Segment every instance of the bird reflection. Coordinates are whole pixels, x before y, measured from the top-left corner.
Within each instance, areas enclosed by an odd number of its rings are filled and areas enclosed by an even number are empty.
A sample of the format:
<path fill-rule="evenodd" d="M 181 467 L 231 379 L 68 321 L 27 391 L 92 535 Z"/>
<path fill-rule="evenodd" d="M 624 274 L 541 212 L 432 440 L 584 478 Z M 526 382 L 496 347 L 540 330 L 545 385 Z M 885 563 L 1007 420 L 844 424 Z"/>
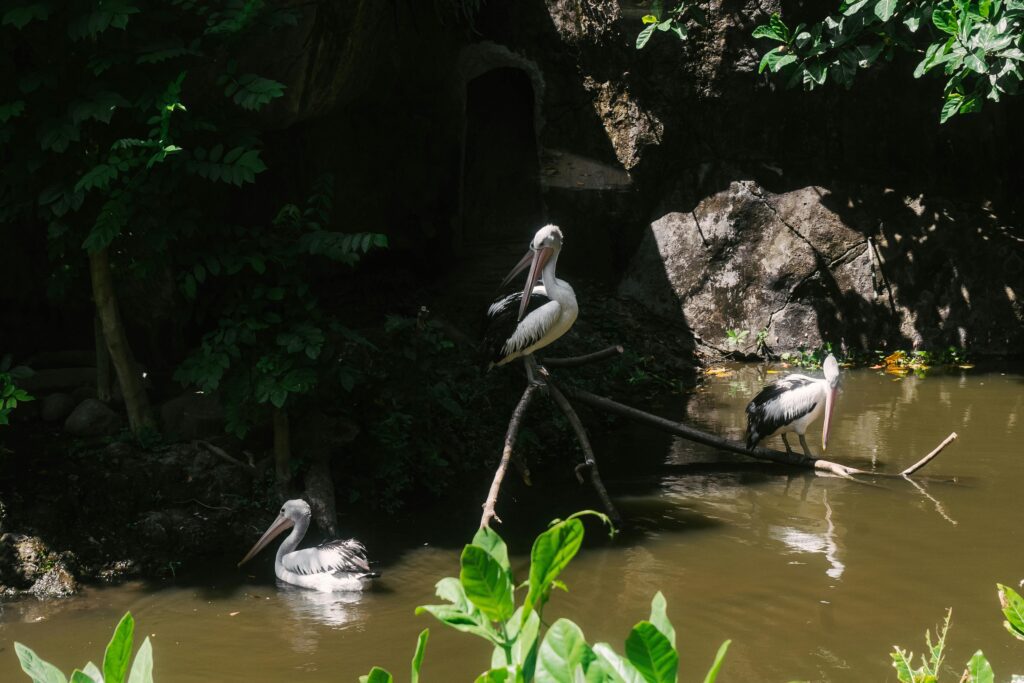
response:
<path fill-rule="evenodd" d="M 812 533 L 792 527 L 773 527 L 772 532 L 773 536 L 780 540 L 793 551 L 806 553 L 823 554 L 829 566 L 825 573 L 832 579 L 840 579 L 845 570 L 845 566 L 839 559 L 839 547 L 836 542 L 835 525 L 832 518 L 833 512 L 828 500 L 828 490 L 823 488 L 822 499 L 825 510 L 826 529 L 821 533 Z"/>
<path fill-rule="evenodd" d="M 308 590 L 279 581 L 277 597 L 284 605 L 290 614 L 293 627 L 286 629 L 293 651 L 310 654 L 317 651 L 321 635 L 326 630 L 341 630 L 353 625 L 364 623 L 366 619 L 366 609 L 359 603 L 365 595 L 355 592 L 343 592 L 331 593 Z M 330 634 L 323 634 L 330 638 Z"/>

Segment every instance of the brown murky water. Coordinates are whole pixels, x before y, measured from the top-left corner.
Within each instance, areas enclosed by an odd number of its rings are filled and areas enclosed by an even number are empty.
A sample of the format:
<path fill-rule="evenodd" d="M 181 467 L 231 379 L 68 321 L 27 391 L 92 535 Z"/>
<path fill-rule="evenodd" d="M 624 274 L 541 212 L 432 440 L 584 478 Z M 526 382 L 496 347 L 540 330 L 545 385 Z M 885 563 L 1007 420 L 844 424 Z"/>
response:
<path fill-rule="evenodd" d="M 921 652 L 924 629 L 940 622 L 947 607 L 953 607 L 947 677 L 957 680 L 961 666 L 977 648 L 984 649 L 1001 682 L 1024 673 L 1024 646 L 1002 630 L 994 583 L 1018 584 L 1024 577 L 1024 375 L 973 370 L 899 379 L 867 371 L 845 372 L 829 457 L 861 467 L 893 472 L 913 462 L 955 429 L 962 437 L 922 472 L 918 488 L 902 481 L 881 479 L 871 485 L 753 464 L 683 441 L 670 442 L 662 475 L 640 481 L 621 475 L 607 480 L 620 506 L 640 529 L 611 543 L 595 543 L 580 555 L 565 576 L 572 592 L 557 595 L 547 616 L 572 616 L 592 639 L 620 645 L 632 624 L 646 616 L 650 597 L 659 589 L 665 593 L 682 649 L 683 681 L 700 681 L 720 641 L 734 640 L 719 681 L 895 681 L 887 652 L 897 643 Z M 12 643 L 21 640 L 66 669 L 100 657 L 106 640 L 119 615 L 131 608 L 142 632 L 153 635 L 158 680 L 164 683 L 211 681 L 353 681 L 373 664 L 385 665 L 405 681 L 417 631 L 432 627 L 424 672 L 427 682 L 468 681 L 485 667 L 488 651 L 472 637 L 453 633 L 412 612 L 416 605 L 433 602 L 433 582 L 457 572 L 458 550 L 420 547 L 387 568 L 379 590 L 356 598 L 277 588 L 268 583 L 151 590 L 135 584 L 91 592 L 56 604 L 24 601 L 4 606 L 0 618 L 0 681 L 20 680 Z M 714 381 L 690 401 L 688 418 L 720 433 L 740 437 L 745 400 L 767 379 L 764 368 L 744 367 Z M 666 447 L 640 429 L 626 433 L 598 453 L 608 462 L 629 449 Z M 809 443 L 821 443 L 817 424 Z"/>

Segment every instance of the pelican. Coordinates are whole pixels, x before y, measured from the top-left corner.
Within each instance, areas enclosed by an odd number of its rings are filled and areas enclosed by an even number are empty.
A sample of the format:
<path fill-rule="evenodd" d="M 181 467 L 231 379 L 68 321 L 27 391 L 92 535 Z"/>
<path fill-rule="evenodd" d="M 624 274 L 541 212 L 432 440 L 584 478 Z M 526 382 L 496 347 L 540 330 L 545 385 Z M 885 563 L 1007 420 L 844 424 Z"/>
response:
<path fill-rule="evenodd" d="M 239 567 L 248 561 L 280 534 L 291 527 L 291 532 L 278 549 L 275 561 L 275 573 L 278 579 L 287 583 L 324 592 L 359 591 L 367 587 L 369 580 L 380 575 L 371 571 L 366 559 L 364 546 L 354 539 L 327 541 L 314 548 L 295 550 L 307 531 L 311 517 L 310 506 L 300 498 L 284 502 L 277 518 L 242 560 L 238 563 Z"/>
<path fill-rule="evenodd" d="M 483 348 L 489 368 L 503 365 L 524 356 L 530 381 L 536 383 L 534 352 L 549 345 L 566 333 L 573 326 L 578 314 L 578 306 L 573 288 L 566 282 L 556 277 L 556 266 L 563 240 L 562 233 L 556 225 L 546 225 L 538 231 L 531 242 L 529 251 L 501 283 L 505 287 L 517 274 L 530 267 L 524 290 L 497 299 L 489 307 L 486 316 Z"/>
<path fill-rule="evenodd" d="M 824 412 L 825 416 L 822 432 L 822 448 L 826 450 L 830 424 L 839 378 L 838 363 L 831 353 L 823 363 L 824 378 L 820 379 L 798 374 L 791 374 L 764 387 L 746 407 L 747 419 L 747 449 L 753 449 L 762 439 L 780 434 L 788 453 L 794 454 L 785 435 L 790 432 L 797 432 L 806 457 L 813 457 L 809 450 L 804 435 L 808 427 Z"/>

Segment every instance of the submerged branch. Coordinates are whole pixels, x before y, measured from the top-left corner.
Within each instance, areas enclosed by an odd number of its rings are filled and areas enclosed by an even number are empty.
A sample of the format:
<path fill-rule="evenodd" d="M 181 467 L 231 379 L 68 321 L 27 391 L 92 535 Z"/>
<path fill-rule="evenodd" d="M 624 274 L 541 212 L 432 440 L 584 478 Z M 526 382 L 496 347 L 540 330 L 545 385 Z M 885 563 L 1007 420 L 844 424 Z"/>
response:
<path fill-rule="evenodd" d="M 480 524 L 481 528 L 488 527 L 492 519 L 502 522 L 495 512 L 495 506 L 502 482 L 510 461 L 523 417 L 537 386 L 531 383 L 527 385 L 516 407 L 513 412 L 507 429 L 502 456 L 495 474 L 486 500 L 483 505 L 483 512 Z"/>
<path fill-rule="evenodd" d="M 744 444 L 717 436 L 675 421 L 669 420 L 591 393 L 580 389 L 568 388 L 570 395 L 586 404 L 598 409 L 635 420 L 689 440 L 723 450 L 754 458 L 831 473 L 839 476 L 848 477 L 859 475 L 893 477 L 907 476 L 921 468 L 937 455 L 950 442 L 956 438 L 956 433 L 952 434 L 930 454 L 910 468 L 899 474 L 887 474 L 867 471 L 826 460 L 759 447 L 747 449 Z"/>

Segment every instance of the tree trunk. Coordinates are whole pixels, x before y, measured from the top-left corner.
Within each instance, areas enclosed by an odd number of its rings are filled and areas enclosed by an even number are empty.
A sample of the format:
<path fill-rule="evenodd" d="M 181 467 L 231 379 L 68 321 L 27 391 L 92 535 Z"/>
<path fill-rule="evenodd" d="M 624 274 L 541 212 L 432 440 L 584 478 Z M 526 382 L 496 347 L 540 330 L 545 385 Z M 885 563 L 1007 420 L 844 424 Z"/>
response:
<path fill-rule="evenodd" d="M 288 495 L 291 474 L 290 467 L 290 447 L 289 420 L 287 411 L 282 408 L 273 408 L 273 435 L 276 481 L 279 493 L 283 496 Z"/>
<path fill-rule="evenodd" d="M 99 315 L 97 313 L 94 317 L 94 336 L 95 360 L 97 372 L 97 398 L 104 403 L 110 403 L 112 395 L 111 359 L 106 343 Z"/>
<path fill-rule="evenodd" d="M 142 430 L 155 428 L 155 422 L 144 386 L 124 330 L 118 309 L 107 248 L 89 255 L 89 260 L 93 297 L 108 351 L 121 387 L 131 430 L 137 436 Z"/>

